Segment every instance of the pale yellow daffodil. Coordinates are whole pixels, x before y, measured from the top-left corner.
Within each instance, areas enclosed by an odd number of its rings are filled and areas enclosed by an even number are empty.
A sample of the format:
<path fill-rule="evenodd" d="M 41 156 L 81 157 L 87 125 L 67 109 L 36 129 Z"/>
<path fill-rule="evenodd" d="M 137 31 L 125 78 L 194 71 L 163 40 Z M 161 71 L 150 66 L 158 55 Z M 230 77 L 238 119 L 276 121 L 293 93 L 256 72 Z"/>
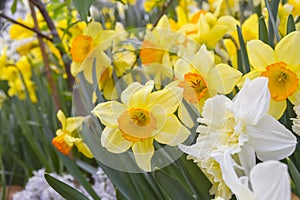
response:
<path fill-rule="evenodd" d="M 183 126 L 174 114 L 182 98 L 182 88 L 170 88 L 166 86 L 164 89 L 158 91 L 152 92 L 154 85 L 154 81 L 148 81 L 145 85 L 135 82 L 131 83 L 121 94 L 121 99 L 122 103 L 115 101 L 110 101 L 98 104 L 93 110 L 92 113 L 100 119 L 101 123 L 106 126 L 103 131 L 101 137 L 101 144 L 109 151 L 113 153 L 123 153 L 131 148 L 138 166 L 145 171 L 151 171 L 151 160 L 154 154 L 154 148 L 153 144 L 154 140 L 160 143 L 174 146 L 186 140 L 190 133 L 190 132 L 187 128 Z"/>
<path fill-rule="evenodd" d="M 227 94 L 231 92 L 236 84 L 238 82 L 242 75 L 239 71 L 235 69 L 224 63 L 215 65 L 214 60 L 214 54 L 206 49 L 205 45 L 202 45 L 198 52 L 194 55 L 187 53 L 180 59 L 175 63 L 174 69 L 176 78 L 178 82 L 178 86 L 184 89 L 183 97 L 191 106 L 195 107 L 199 115 L 202 109 L 205 100 L 219 93 L 223 94 Z M 188 127 L 192 127 L 194 124 L 193 120 L 190 117 L 182 102 L 179 107 L 179 117 Z"/>
<path fill-rule="evenodd" d="M 83 153 L 86 157 L 91 158 L 93 158 L 93 156 L 87 145 L 83 142 L 82 138 L 79 136 L 78 131 L 80 129 L 82 122 L 83 124 L 84 117 L 73 117 L 67 118 L 61 110 L 60 109 L 57 113 L 57 117 L 61 123 L 62 127 L 62 128 L 57 130 L 56 133 L 57 136 L 52 139 L 52 143 L 56 148 L 58 150 L 62 153 L 66 155 L 70 152 L 74 144 L 77 148 L 79 152 Z"/>
<path fill-rule="evenodd" d="M 277 119 L 281 117 L 286 108 L 286 99 L 290 100 L 292 104 L 295 104 L 296 99 L 295 95 L 300 89 L 299 85 L 300 69 L 300 57 L 298 56 L 300 52 L 300 31 L 295 31 L 282 38 L 276 46 L 274 50 L 271 47 L 259 40 L 253 40 L 247 43 L 247 49 L 250 63 L 253 68 L 250 73 L 249 73 L 244 76 L 252 79 L 259 76 L 263 76 L 269 78 L 269 89 L 271 93 L 271 103 L 269 113 Z"/>

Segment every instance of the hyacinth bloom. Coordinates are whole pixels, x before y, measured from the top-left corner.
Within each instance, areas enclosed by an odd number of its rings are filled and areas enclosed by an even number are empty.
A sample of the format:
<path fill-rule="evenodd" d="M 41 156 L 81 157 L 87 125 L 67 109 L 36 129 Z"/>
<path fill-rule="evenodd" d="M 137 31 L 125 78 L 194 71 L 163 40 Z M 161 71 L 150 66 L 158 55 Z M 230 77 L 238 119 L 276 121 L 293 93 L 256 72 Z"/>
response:
<path fill-rule="evenodd" d="M 207 164 L 208 159 L 212 164 L 215 159 L 215 154 L 223 154 L 227 152 L 232 155 L 237 155 L 241 164 L 244 168 L 246 175 L 255 164 L 255 154 L 261 161 L 272 160 L 280 160 L 285 158 L 293 153 L 297 142 L 295 136 L 275 119 L 271 116 L 267 114 L 270 100 L 270 94 L 268 88 L 268 79 L 264 77 L 260 77 L 251 81 L 247 79 L 243 87 L 232 101 L 224 95 L 217 95 L 209 99 L 205 103 L 203 113 L 203 117 L 197 120 L 201 123 L 197 130 L 200 134 L 197 139 L 196 143 L 191 146 L 180 145 L 181 150 L 190 155 L 198 163 L 202 170 L 206 171 L 214 178 L 211 178 L 213 187 L 217 187 L 219 192 L 223 187 L 226 192 L 226 187 L 221 180 L 217 178 L 221 168 L 215 163 L 215 167 L 211 169 L 211 164 Z M 225 194 L 226 198 L 231 194 Z"/>
<path fill-rule="evenodd" d="M 298 56 L 300 53 L 300 31 L 295 31 L 282 38 L 276 46 L 274 51 L 271 47 L 259 40 L 253 40 L 247 43 L 247 47 L 249 58 L 250 63 L 253 68 L 250 73 L 245 76 L 251 79 L 260 76 L 268 77 L 269 81 L 268 86 L 272 97 L 270 107 L 269 113 L 277 119 L 281 117 L 286 108 L 286 99 L 290 100 L 292 104 L 295 104 L 296 99 L 295 94 L 300 90 L 299 83 L 299 74 L 300 57 Z"/>
<path fill-rule="evenodd" d="M 84 117 L 76 117 L 66 118 L 64 114 L 60 109 L 57 113 L 57 117 L 61 123 L 62 124 L 62 128 L 57 130 L 56 133 L 56 137 L 53 138 L 52 143 L 56 148 L 58 150 L 62 153 L 66 155 L 70 152 L 74 144 L 77 148 L 79 152 L 83 153 L 86 157 L 91 158 L 93 158 L 93 156 L 87 145 L 84 143 L 82 139 L 77 132 L 81 125 L 84 119 Z"/>
<path fill-rule="evenodd" d="M 227 94 L 231 92 L 236 84 L 238 82 L 242 75 L 239 71 L 233 68 L 226 64 L 219 64 L 215 65 L 214 60 L 214 54 L 206 49 L 206 45 L 202 45 L 200 49 L 194 54 L 185 53 L 182 58 L 175 63 L 174 69 L 176 78 L 178 82 L 178 86 L 184 89 L 183 97 L 190 105 L 195 107 L 200 112 L 204 104 L 205 100 L 219 93 L 223 94 Z M 179 108 L 179 117 L 188 127 L 192 127 L 194 124 L 187 111 L 185 107 L 182 102 Z"/>
<path fill-rule="evenodd" d="M 182 125 L 174 114 L 182 98 L 182 88 L 173 88 L 166 87 L 163 89 L 158 91 L 152 92 L 154 85 L 154 81 L 150 81 L 143 85 L 137 82 L 132 83 L 122 92 L 121 97 L 122 103 L 115 101 L 110 101 L 98 104 L 92 112 L 95 115 L 100 119 L 101 123 L 106 126 L 101 135 L 101 144 L 109 151 L 113 153 L 122 153 L 131 148 L 138 166 L 145 171 L 151 171 L 151 159 L 154 154 L 154 150 L 153 141 L 155 140 L 160 143 L 174 146 L 186 140 L 190 133 L 189 130 Z"/>

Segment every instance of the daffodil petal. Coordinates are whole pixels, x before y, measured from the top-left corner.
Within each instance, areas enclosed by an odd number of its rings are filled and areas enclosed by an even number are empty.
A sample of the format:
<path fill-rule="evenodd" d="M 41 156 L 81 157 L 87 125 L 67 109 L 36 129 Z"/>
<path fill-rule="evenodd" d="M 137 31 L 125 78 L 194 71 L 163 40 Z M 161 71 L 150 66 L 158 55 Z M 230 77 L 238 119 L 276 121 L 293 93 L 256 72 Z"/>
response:
<path fill-rule="evenodd" d="M 185 141 L 190 134 L 190 131 L 184 126 L 183 126 L 175 115 L 172 115 L 168 117 L 164 126 L 162 130 L 156 135 L 155 136 L 155 140 L 159 142 L 159 143 L 166 144 L 173 146 L 174 146 Z"/>
<path fill-rule="evenodd" d="M 184 75 L 192 71 L 191 64 L 184 58 L 182 58 L 177 60 L 174 66 L 175 77 L 180 80 L 183 80 L 184 79 Z"/>
<path fill-rule="evenodd" d="M 79 126 L 80 128 L 84 119 L 84 117 L 70 117 L 72 118 L 67 118 L 66 120 L 66 124 L 65 128 L 68 132 L 72 132 L 79 128 Z"/>
<path fill-rule="evenodd" d="M 226 64 L 217 64 L 209 73 L 208 80 L 209 80 L 208 84 L 211 86 L 208 86 L 217 92 L 217 93 L 226 94 L 230 93 L 241 77 L 242 75 L 242 73 Z"/>
<path fill-rule="evenodd" d="M 250 179 L 254 194 L 259 199 L 272 199 L 276 200 L 287 199 L 291 199 L 291 195 L 290 180 L 287 165 L 277 161 L 267 161 L 262 163 L 257 164 L 251 171 L 250 175 Z"/>
<path fill-rule="evenodd" d="M 293 32 L 292 32 L 280 40 L 280 42 L 276 45 L 275 50 L 277 56 L 279 61 L 283 61 L 289 65 L 291 67 L 299 66 L 300 64 L 300 57 L 297 55 L 300 55 L 300 31 L 295 31 Z"/>
<path fill-rule="evenodd" d="M 269 115 L 266 115 L 262 118 L 261 118 L 255 126 L 247 126 L 245 131 L 248 136 L 249 134 L 249 139 L 248 144 L 254 148 L 258 158 L 263 161 L 268 160 L 280 160 L 285 158 L 289 156 L 294 152 L 296 145 L 297 141 L 295 136 L 286 128 L 275 119 Z"/>
<path fill-rule="evenodd" d="M 238 118 L 242 119 L 245 124 L 250 125 L 255 125 L 267 112 L 269 108 L 270 98 L 270 93 L 268 87 L 268 79 L 263 77 L 260 77 L 255 79 L 251 81 L 247 79 L 244 84 L 242 88 L 233 100 L 236 106 L 238 113 L 237 112 Z"/>
<path fill-rule="evenodd" d="M 152 107 L 152 106 L 157 104 L 162 106 L 166 110 L 166 114 L 168 115 L 174 113 L 177 109 L 179 105 L 179 104 L 182 100 L 183 89 L 178 87 L 166 87 L 162 90 L 156 91 L 150 94 L 147 100 L 148 103 L 147 106 Z"/>
<path fill-rule="evenodd" d="M 101 135 L 101 142 L 102 146 L 106 148 L 109 151 L 113 153 L 122 153 L 126 151 L 131 147 L 132 144 L 133 143 L 126 140 L 122 137 L 122 132 L 118 129 L 120 128 L 115 128 L 105 127 Z"/>
<path fill-rule="evenodd" d="M 135 159 L 139 167 L 145 171 L 151 171 L 151 160 L 154 154 L 154 152 L 153 139 L 151 138 L 146 140 L 137 142 L 132 146 L 132 150 L 134 154 Z"/>
<path fill-rule="evenodd" d="M 100 31 L 102 31 L 102 27 L 100 23 L 98 22 L 90 22 L 86 28 L 84 30 L 83 34 L 85 35 L 92 36 L 90 37 L 95 38 L 96 36 L 99 32 Z"/>
<path fill-rule="evenodd" d="M 248 188 L 248 186 L 242 184 L 241 182 L 241 178 L 238 177 L 236 173 L 234 168 L 236 165 L 235 161 L 234 161 L 231 156 L 228 152 L 224 152 L 226 153 L 216 155 L 215 158 L 220 165 L 220 166 L 222 173 L 222 177 L 224 181 L 226 184 L 237 197 L 239 199 L 251 200 L 255 200 L 255 196 L 254 195 Z"/>
<path fill-rule="evenodd" d="M 183 103 L 181 103 L 178 108 L 178 116 L 180 120 L 181 120 L 183 124 L 187 126 L 188 128 L 192 128 L 195 124 L 195 123 L 191 117 L 190 114 Z"/>
<path fill-rule="evenodd" d="M 209 71 L 213 68 L 214 64 L 214 56 L 211 52 L 207 50 L 205 45 L 202 45 L 198 52 L 197 52 L 193 58 L 192 62 L 194 67 L 204 78 L 208 77 L 208 75 Z"/>
<path fill-rule="evenodd" d="M 102 123 L 106 126 L 112 127 L 116 127 L 118 126 L 118 122 L 117 121 L 120 115 L 126 111 L 126 107 L 122 104 L 118 102 L 114 101 L 109 101 L 107 102 L 101 103 L 96 106 L 93 110 L 92 113 L 98 117 Z"/>
<path fill-rule="evenodd" d="M 239 153 L 238 152 L 240 162 L 243 167 L 244 167 L 244 171 L 247 177 L 248 175 L 249 177 L 250 171 L 254 166 L 255 166 L 256 162 L 255 152 L 252 146 L 248 145 L 249 144 L 244 144 Z"/>
<path fill-rule="evenodd" d="M 65 128 L 67 120 L 62 110 L 59 110 L 57 113 L 57 117 L 62 125 L 63 129 Z"/>
<path fill-rule="evenodd" d="M 147 103 L 148 97 L 152 91 L 154 86 L 154 81 L 152 80 L 150 80 L 143 86 L 138 89 L 134 90 L 134 91 L 129 98 L 128 107 L 145 107 Z"/>
<path fill-rule="evenodd" d="M 268 111 L 268 115 L 269 114 L 275 118 L 275 119 L 279 119 L 283 114 L 286 109 L 287 105 L 286 100 L 278 101 L 276 101 L 271 98 L 270 102 L 270 106 Z"/>
<path fill-rule="evenodd" d="M 265 70 L 266 66 L 267 66 L 276 62 L 276 59 L 274 51 L 270 46 L 259 40 L 252 40 L 247 43 L 247 49 L 250 63 L 255 69 L 260 70 Z"/>
<path fill-rule="evenodd" d="M 93 158 L 93 155 L 88 147 L 82 140 L 82 139 L 80 140 L 75 142 L 75 144 L 79 152 L 83 153 L 86 157 L 91 158 Z"/>

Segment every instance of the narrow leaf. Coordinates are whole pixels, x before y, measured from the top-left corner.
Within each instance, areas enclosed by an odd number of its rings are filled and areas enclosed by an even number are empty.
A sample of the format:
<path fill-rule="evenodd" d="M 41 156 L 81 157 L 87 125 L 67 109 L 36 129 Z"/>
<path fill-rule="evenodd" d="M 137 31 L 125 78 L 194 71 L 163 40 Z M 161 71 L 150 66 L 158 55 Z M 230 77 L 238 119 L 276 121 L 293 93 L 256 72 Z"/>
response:
<path fill-rule="evenodd" d="M 55 178 L 48 174 L 44 174 L 46 180 L 51 187 L 63 197 L 68 200 L 88 200 L 88 198 L 80 192 L 72 187 Z"/>
<path fill-rule="evenodd" d="M 287 162 L 290 173 L 292 178 L 295 185 L 295 187 L 296 193 L 300 195 L 300 174 L 293 162 L 288 158 L 287 157 Z"/>
<path fill-rule="evenodd" d="M 188 191 L 181 182 L 177 181 L 179 180 L 171 176 L 160 170 L 158 170 L 154 172 L 154 174 L 155 178 L 162 188 L 167 192 L 171 199 L 177 199 L 194 200 L 194 199 L 191 193 L 188 192 Z"/>
<path fill-rule="evenodd" d="M 288 16 L 287 27 L 286 34 L 290 34 L 289 33 L 296 30 L 294 19 L 292 15 L 291 14 Z"/>
<path fill-rule="evenodd" d="M 247 53 L 245 44 L 242 34 L 241 28 L 237 25 L 238 39 L 239 39 L 241 55 L 243 66 L 242 71 L 240 71 L 244 74 L 248 73 L 249 71 L 250 73 L 250 66 L 248 58 L 248 54 Z"/>
<path fill-rule="evenodd" d="M 280 39 L 279 32 L 278 34 L 278 29 L 276 25 L 276 21 L 277 17 L 279 2 L 281 0 L 272 0 L 269 4 L 269 1 L 267 0 L 265 0 L 266 5 L 269 15 L 268 25 L 269 35 L 269 44 L 273 49 L 274 47 L 274 35 L 276 36 L 276 40 L 279 41 Z"/>
<path fill-rule="evenodd" d="M 259 39 L 265 43 L 268 44 L 268 33 L 267 28 L 264 17 L 260 17 L 259 20 Z"/>
<path fill-rule="evenodd" d="M 78 11 L 81 17 L 81 19 L 87 22 L 87 18 L 89 11 L 90 6 L 91 6 L 94 1 L 95 0 L 73 0 L 73 4 Z"/>

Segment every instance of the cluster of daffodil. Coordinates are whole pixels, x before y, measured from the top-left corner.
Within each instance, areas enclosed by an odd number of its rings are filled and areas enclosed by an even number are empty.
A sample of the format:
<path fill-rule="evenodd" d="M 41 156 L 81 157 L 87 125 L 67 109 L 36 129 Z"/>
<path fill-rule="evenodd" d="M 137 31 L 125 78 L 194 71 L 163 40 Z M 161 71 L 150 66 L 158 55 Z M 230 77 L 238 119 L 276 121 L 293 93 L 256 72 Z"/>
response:
<path fill-rule="evenodd" d="M 88 142 L 84 143 L 80 135 L 84 123 L 92 117 L 96 117 L 103 130 L 99 139 L 102 147 L 113 154 L 132 153 L 137 166 L 143 171 L 150 172 L 156 167 L 152 160 L 159 147 L 164 146 L 177 147 L 196 163 L 200 170 L 206 175 L 212 186 L 209 192 L 217 199 L 231 199 L 234 194 L 239 199 L 290 199 L 291 191 L 287 166 L 280 161 L 292 155 L 296 149 L 298 133 L 300 136 L 300 109 L 300 56 L 300 49 L 299 2 L 291 0 L 279 3 L 277 16 L 272 16 L 269 2 L 253 1 L 248 6 L 257 8 L 259 13 L 251 14 L 248 7 L 240 13 L 241 2 L 234 0 L 210 0 L 201 3 L 201 10 L 195 0 L 179 0 L 174 12 L 176 19 L 163 14 L 155 26 L 128 31 L 121 23 L 117 22 L 109 28 L 92 19 L 89 23 L 78 23 L 69 30 L 72 36 L 67 36 L 64 31 L 58 33 L 64 38 L 63 43 L 72 60 L 71 72 L 79 84 L 96 86 L 91 94 L 84 93 L 91 100 L 85 103 L 93 106 L 86 116 L 66 118 L 62 111 L 58 111 L 57 116 L 62 125 L 52 142 L 57 149 L 64 154 L 68 154 L 74 145 L 87 157 L 92 158 L 96 150 L 91 148 Z M 36 38 L 24 31 L 22 37 L 13 30 L 21 27 L 11 27 L 11 38 L 30 38 L 26 44 L 22 44 L 17 50 L 23 57 L 13 66 L 0 64 L 0 80 L 8 80 L 10 88 L 9 95 L 17 95 L 22 98 L 20 90 L 23 81 L 26 85 L 32 101 L 37 101 L 31 76 L 29 62 L 34 63 L 42 62 Z M 164 8 L 173 1 L 151 1 L 145 0 L 143 5 L 146 12 Z M 287 121 L 293 122 L 293 129 L 279 122 L 290 104 L 294 106 L 296 117 Z M 58 59 L 55 63 L 62 65 L 60 54 L 53 44 L 46 41 L 54 57 Z M 272 27 L 274 35 L 264 42 L 261 33 L 268 35 Z M 59 24 L 63 30 L 67 23 L 63 19 Z M 262 31 L 262 24 L 269 24 L 268 30 Z M 0 59 L 8 63 L 4 51 Z M 288 22 L 292 18 L 293 26 L 291 31 Z M 21 82 L 17 83 L 19 73 L 23 77 Z M 192 138 L 195 127 L 197 133 L 196 138 Z M 248 61 L 249 69 L 242 69 Z M 185 143 L 192 139 L 194 143 Z M 11 66 L 11 73 L 7 72 Z"/>

